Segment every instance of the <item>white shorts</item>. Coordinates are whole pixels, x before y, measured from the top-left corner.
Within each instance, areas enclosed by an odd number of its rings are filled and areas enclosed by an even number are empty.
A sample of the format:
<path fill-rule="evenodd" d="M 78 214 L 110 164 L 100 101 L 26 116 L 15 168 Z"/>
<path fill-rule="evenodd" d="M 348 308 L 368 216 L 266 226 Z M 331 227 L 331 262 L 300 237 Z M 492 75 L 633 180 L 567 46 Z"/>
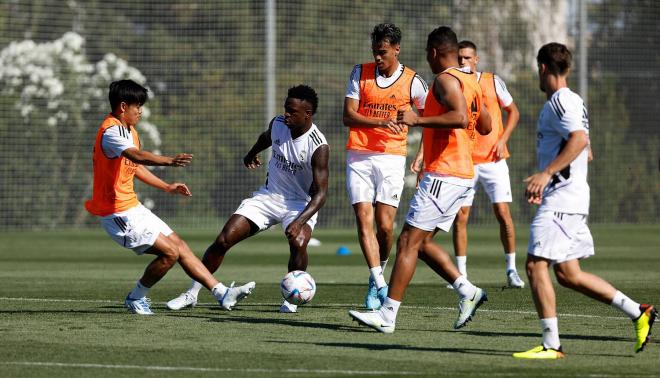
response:
<path fill-rule="evenodd" d="M 547 209 L 539 208 L 532 222 L 530 230 L 530 239 L 528 249 L 528 254 L 549 260 L 554 264 L 562 263 L 570 260 L 586 258 L 594 254 L 594 246 L 592 236 L 586 222 L 587 216 L 583 214 L 570 214 L 555 212 Z"/>
<path fill-rule="evenodd" d="M 280 197 L 263 190 L 252 193 L 253 197 L 243 200 L 237 209 L 234 213 L 245 217 L 254 223 L 259 227 L 259 231 L 263 231 L 274 225 L 281 223 L 285 230 L 298 216 L 307 206 L 307 202 L 303 201 L 290 201 L 284 200 Z M 306 222 L 313 230 L 317 220 L 318 213 L 316 213 Z"/>
<path fill-rule="evenodd" d="M 364 153 L 352 151 L 347 151 L 346 176 L 346 180 L 349 197 L 352 205 L 361 202 L 367 202 L 372 203 L 379 202 L 396 207 L 398 208 L 404 184 L 406 156 L 376 153 Z"/>
<path fill-rule="evenodd" d="M 472 189 L 468 187 L 457 185 L 444 181 L 442 177 L 426 173 L 423 177 L 415 194 L 410 204 L 410 208 L 407 215 L 406 223 L 417 228 L 427 231 L 432 231 L 438 228 L 446 232 L 449 231 L 458 212 L 467 195 Z"/>
<path fill-rule="evenodd" d="M 509 173 L 509 169 L 505 159 L 502 159 L 496 162 L 491 162 L 474 165 L 474 183 L 473 190 L 468 196 L 462 206 L 471 206 L 473 202 L 478 183 L 484 188 L 489 198 L 491 203 L 497 203 L 512 202 L 511 187 Z"/>
<path fill-rule="evenodd" d="M 153 245 L 160 234 L 168 236 L 173 233 L 172 229 L 164 222 L 147 208 L 141 204 L 123 212 L 117 213 L 101 218 L 101 225 L 114 241 L 123 247 L 133 250 L 136 254 L 140 255 L 153 246 Z"/>

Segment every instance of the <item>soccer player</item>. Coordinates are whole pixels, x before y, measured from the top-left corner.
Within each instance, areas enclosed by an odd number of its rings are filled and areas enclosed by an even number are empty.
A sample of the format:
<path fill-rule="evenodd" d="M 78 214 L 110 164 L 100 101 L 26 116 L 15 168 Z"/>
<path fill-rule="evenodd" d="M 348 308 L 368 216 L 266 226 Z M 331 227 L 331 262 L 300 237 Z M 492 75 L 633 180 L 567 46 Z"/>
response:
<path fill-rule="evenodd" d="M 310 86 L 299 85 L 289 89 L 284 106 L 284 114 L 271 119 L 268 130 L 262 133 L 244 158 L 244 164 L 249 170 L 262 166 L 258 153 L 272 146 L 272 156 L 269 162 L 265 184 L 249 198 L 245 199 L 227 222 L 215 241 L 208 247 L 202 261 L 211 272 L 215 272 L 221 264 L 228 250 L 233 246 L 243 240 L 278 223 L 282 223 L 289 244 L 290 254 L 287 271 L 306 270 L 308 263 L 307 247 L 317 220 L 317 213 L 327 200 L 329 147 L 324 136 L 311 119 L 317 110 L 318 98 L 316 93 Z M 191 287 L 178 297 L 168 302 L 167 307 L 174 310 L 195 306 L 202 284 L 193 280 Z M 297 311 L 297 306 L 284 300 L 280 308 L 280 312 L 293 313 Z M 248 294 L 254 287 L 254 281 L 240 287 Z"/>
<path fill-rule="evenodd" d="M 412 111 L 400 112 L 397 117 L 398 122 L 407 126 L 423 126 L 424 160 L 424 174 L 412 200 L 405 224 L 398 240 L 396 260 L 390 280 L 388 296 L 378 311 L 370 312 L 349 311 L 350 316 L 359 322 L 384 333 L 394 332 L 397 313 L 407 287 L 414 273 L 418 257 L 428 264 L 436 273 L 452 284 L 460 297 L 458 317 L 453 328 L 463 328 L 482 303 L 487 300 L 486 292 L 470 283 L 456 268 L 448 254 L 438 245 L 430 241 L 421 249 L 424 240 L 431 237 L 440 229 L 447 232 L 451 226 L 463 200 L 471 189 L 474 172 L 471 153 L 475 130 L 482 134 L 491 132 L 491 118 L 481 104 L 482 93 L 474 73 L 460 70 L 458 60 L 458 42 L 455 33 L 448 27 L 443 26 L 431 31 L 427 41 L 427 61 L 436 77 L 426 100 L 424 115 L 420 117 Z"/>
<path fill-rule="evenodd" d="M 641 352 L 650 339 L 651 328 L 658 313 L 654 306 L 636 303 L 600 277 L 581 270 L 579 260 L 594 255 L 593 240 L 587 225 L 589 206 L 589 187 L 587 180 L 589 125 L 587 111 L 580 96 L 568 88 L 567 81 L 571 66 L 572 54 L 563 44 L 549 43 L 540 48 L 537 59 L 540 88 L 546 95 L 547 100 L 540 114 L 537 126 L 537 155 L 539 172 L 525 179 L 528 203 L 540 205 L 531 224 L 527 261 L 527 274 L 543 332 L 543 341 L 541 345 L 527 351 L 513 354 L 515 358 L 538 359 L 556 359 L 564 357 L 559 338 L 554 287 L 548 269 L 553 266 L 558 283 L 616 308 L 632 319 L 636 334 L 635 352 Z"/>
<path fill-rule="evenodd" d="M 347 153 L 346 173 L 348 194 L 355 213 L 360 245 L 369 269 L 369 286 L 364 304 L 367 309 L 378 309 L 387 294 L 387 285 L 383 275 L 393 242 L 393 226 L 404 183 L 408 128 L 396 122 L 397 111 L 410 109 L 411 103 L 422 113 L 428 89 L 426 84 L 416 72 L 400 63 L 398 59 L 400 50 L 401 30 L 393 24 L 384 23 L 375 26 L 371 35 L 373 62 L 356 65 L 351 73 L 344 101 L 343 122 L 350 130 L 346 147 Z"/>
<path fill-rule="evenodd" d="M 185 167 L 192 161 L 192 154 L 182 153 L 172 157 L 158 155 L 142 149 L 136 126 L 142 114 L 142 106 L 148 99 L 147 89 L 129 79 L 110 83 L 109 94 L 111 112 L 103 121 L 97 133 L 93 151 L 93 196 L 84 205 L 91 214 L 101 217 L 101 225 L 114 241 L 125 248 L 132 249 L 137 255 L 150 254 L 157 256 L 148 266 L 134 288 L 127 296 L 124 303 L 129 312 L 142 315 L 152 315 L 150 300 L 146 297 L 151 287 L 155 284 L 178 262 L 189 276 L 211 291 L 222 307 L 226 307 L 240 293 L 219 283 L 192 252 L 186 243 L 159 218 L 139 202 L 133 187 L 134 177 L 149 185 L 169 193 L 191 196 L 191 192 L 184 183 L 167 183 L 156 176 L 144 166 L 162 166 Z"/>
<path fill-rule="evenodd" d="M 512 200 L 509 172 L 506 160 L 509 156 L 507 142 L 516 126 L 519 119 L 519 111 L 501 78 L 493 73 L 476 71 L 479 58 L 476 45 L 472 42 L 465 40 L 459 43 L 459 61 L 462 67 L 468 66 L 475 73 L 484 96 L 483 100 L 493 122 L 492 132 L 487 135 L 478 135 L 472 155 L 475 173 L 473 190 L 468 195 L 457 215 L 453 230 L 453 240 L 457 266 L 460 272 L 467 277 L 467 224 L 478 182 L 483 187 L 493 205 L 495 216 L 500 226 L 500 238 L 505 256 L 505 271 L 508 288 L 523 288 L 524 284 L 517 272 L 515 261 L 515 229 L 508 205 Z M 501 108 L 507 113 L 506 127 L 503 127 Z"/>

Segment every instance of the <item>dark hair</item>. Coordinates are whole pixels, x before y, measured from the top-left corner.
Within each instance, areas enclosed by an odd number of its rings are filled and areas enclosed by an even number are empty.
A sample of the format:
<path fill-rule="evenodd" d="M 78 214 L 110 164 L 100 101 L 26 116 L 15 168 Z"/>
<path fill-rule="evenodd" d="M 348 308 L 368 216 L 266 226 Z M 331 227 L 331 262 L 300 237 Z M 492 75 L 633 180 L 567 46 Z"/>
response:
<path fill-rule="evenodd" d="M 458 52 L 458 42 L 457 37 L 453 30 L 449 27 L 445 26 L 442 26 L 435 29 L 428 35 L 427 44 L 427 49 L 434 48 L 448 51 L 449 52 L 453 51 Z"/>
<path fill-rule="evenodd" d="M 371 35 L 372 44 L 376 44 L 381 42 L 386 41 L 391 45 L 399 45 L 401 41 L 402 35 L 401 31 L 398 27 L 393 24 L 387 23 L 382 23 L 375 26 Z"/>
<path fill-rule="evenodd" d="M 571 66 L 572 60 L 572 54 L 565 45 L 558 43 L 552 42 L 541 47 L 538 52 L 537 59 L 537 63 L 546 65 L 549 74 L 562 75 L 566 74 Z"/>
<path fill-rule="evenodd" d="M 288 98 L 293 98 L 305 101 L 311 105 L 312 109 L 312 114 L 315 114 L 317 109 L 318 103 L 318 97 L 314 89 L 306 85 L 301 84 L 293 87 L 289 88 L 287 95 Z"/>
<path fill-rule="evenodd" d="M 458 49 L 470 48 L 474 50 L 476 52 L 477 50 L 477 46 L 471 41 L 467 40 L 463 40 L 458 43 Z"/>
<path fill-rule="evenodd" d="M 112 111 L 122 102 L 124 102 L 130 105 L 136 104 L 142 106 L 148 99 L 148 92 L 146 88 L 131 80 L 121 80 L 112 82 L 109 87 L 109 99 Z"/>

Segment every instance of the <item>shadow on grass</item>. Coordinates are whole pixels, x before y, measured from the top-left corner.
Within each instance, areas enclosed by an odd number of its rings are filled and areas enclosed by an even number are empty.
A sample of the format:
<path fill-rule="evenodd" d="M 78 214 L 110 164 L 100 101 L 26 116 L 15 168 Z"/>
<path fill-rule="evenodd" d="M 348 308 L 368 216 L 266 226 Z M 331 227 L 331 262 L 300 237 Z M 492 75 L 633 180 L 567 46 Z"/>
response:
<path fill-rule="evenodd" d="M 494 337 L 529 337 L 540 338 L 542 334 L 538 333 L 516 332 L 504 332 L 482 331 L 459 331 L 460 333 L 473 336 Z M 632 342 L 632 338 L 628 338 L 613 336 L 603 336 L 585 335 L 565 334 L 561 334 L 560 339 L 595 341 L 611 341 Z"/>
<path fill-rule="evenodd" d="M 234 316 L 230 317 L 214 318 L 210 321 L 223 323 L 228 322 L 234 322 L 252 324 L 262 324 L 273 325 L 273 324 L 297 327 L 333 330 L 340 331 L 354 331 L 353 328 L 345 325 L 325 323 L 293 320 L 288 319 L 268 318 L 258 318 L 243 316 Z M 366 329 L 360 332 L 371 332 Z"/>
<path fill-rule="evenodd" d="M 288 340 L 287 339 L 286 344 L 295 344 L 312 345 L 329 347 L 346 348 L 363 349 L 376 351 L 397 350 L 429 352 L 437 352 L 452 353 L 469 354 L 493 356 L 494 355 L 509 356 L 513 352 L 489 349 L 471 348 L 459 348 L 427 347 L 423 347 L 398 344 L 385 344 L 381 343 L 377 344 L 369 343 L 334 342 L 299 342 Z M 265 342 L 282 344 L 283 340 L 265 340 Z"/>

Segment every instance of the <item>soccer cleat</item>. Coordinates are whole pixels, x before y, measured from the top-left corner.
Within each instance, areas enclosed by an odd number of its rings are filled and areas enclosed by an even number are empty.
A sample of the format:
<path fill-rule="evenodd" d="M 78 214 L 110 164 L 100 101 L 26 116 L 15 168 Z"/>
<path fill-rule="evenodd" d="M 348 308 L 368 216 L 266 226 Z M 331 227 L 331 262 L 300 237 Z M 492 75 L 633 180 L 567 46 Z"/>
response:
<path fill-rule="evenodd" d="M 507 286 L 510 288 L 524 288 L 525 284 L 523 280 L 521 279 L 516 270 L 511 269 L 506 272 L 507 280 Z"/>
<path fill-rule="evenodd" d="M 372 328 L 382 333 L 393 333 L 395 329 L 395 323 L 391 323 L 386 321 L 381 315 L 379 311 L 365 312 L 361 312 L 350 310 L 349 315 L 356 321 L 361 324 Z"/>
<path fill-rule="evenodd" d="M 166 303 L 166 307 L 171 310 L 180 310 L 187 307 L 194 307 L 197 303 L 197 297 L 192 293 L 187 291 L 181 294 L 177 297 L 171 300 Z"/>
<path fill-rule="evenodd" d="M 637 319 L 633 320 L 634 326 L 635 326 L 636 338 L 635 352 L 637 353 L 642 351 L 648 342 L 650 341 L 651 331 L 653 324 L 658 315 L 658 313 L 654 306 L 646 304 L 640 305 L 640 309 L 642 313 Z"/>
<path fill-rule="evenodd" d="M 134 299 L 127 296 L 124 303 L 126 308 L 133 314 L 144 315 L 152 315 L 154 314 L 150 308 L 151 301 L 148 297 L 143 297 L 138 299 Z"/>
<path fill-rule="evenodd" d="M 472 299 L 465 298 L 461 298 L 459 302 L 459 315 L 454 325 L 454 329 L 459 329 L 463 327 L 471 320 L 474 315 L 476 311 L 487 299 L 487 295 L 485 291 L 481 288 L 477 288 L 475 293 Z"/>
<path fill-rule="evenodd" d="M 219 301 L 222 308 L 230 312 L 236 304 L 243 299 L 249 295 L 256 286 L 255 282 L 250 282 L 242 286 L 234 287 L 235 282 L 232 282 L 222 297 Z"/>
<path fill-rule="evenodd" d="M 280 313 L 297 313 L 297 305 L 289 303 L 288 301 L 284 300 L 279 310 Z"/>
<path fill-rule="evenodd" d="M 384 302 L 387 297 L 388 293 L 388 286 L 385 286 L 377 290 L 377 297 L 380 303 L 379 306 L 380 307 Z"/>
<path fill-rule="evenodd" d="M 379 298 L 378 293 L 379 295 L 376 285 L 375 281 L 370 278 L 369 281 L 369 286 L 367 294 L 365 298 L 365 309 L 375 310 L 380 308 L 382 302 Z M 385 297 L 387 294 L 385 292 Z"/>
<path fill-rule="evenodd" d="M 558 359 L 566 357 L 560 346 L 558 349 L 546 348 L 542 345 L 533 348 L 527 351 L 514 353 L 511 355 L 515 358 L 524 359 Z"/>

